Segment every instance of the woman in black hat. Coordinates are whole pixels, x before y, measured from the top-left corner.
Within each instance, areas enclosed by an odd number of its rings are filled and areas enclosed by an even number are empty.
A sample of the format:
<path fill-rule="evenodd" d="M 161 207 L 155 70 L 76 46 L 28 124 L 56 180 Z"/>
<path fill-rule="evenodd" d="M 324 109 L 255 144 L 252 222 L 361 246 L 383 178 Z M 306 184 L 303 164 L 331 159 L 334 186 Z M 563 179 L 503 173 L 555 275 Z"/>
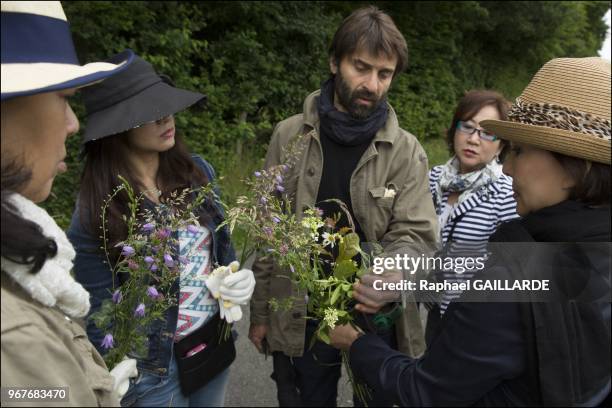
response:
<path fill-rule="evenodd" d="M 174 87 L 168 78 L 157 74 L 151 64 L 136 56 L 132 66 L 112 81 L 96 85 L 83 94 L 88 116 L 84 140 L 85 161 L 78 202 L 68 234 L 76 249 L 75 276 L 92 295 L 92 311 L 99 309 L 102 301 L 110 297 L 114 279 L 120 286 L 122 277 L 113 277 L 102 250 L 99 235 L 103 202 L 120 182 L 118 175 L 125 177 L 136 192 L 144 194 L 143 209 L 156 210 L 156 206 L 176 191 L 201 186 L 213 181 L 215 174 L 213 168 L 199 156 L 190 154 L 176 129 L 173 115 L 203 99 L 204 95 Z M 229 366 L 235 354 L 233 343 L 218 353 L 208 341 L 200 341 L 203 332 L 214 326 L 215 332 L 220 321 L 219 312 L 229 322 L 241 318 L 226 311 L 222 302 L 212 297 L 200 277 L 209 275 L 213 265 L 227 265 L 236 260 L 227 228 L 217 229 L 224 217 L 219 202 L 205 201 L 198 211 L 199 227 L 188 231 L 173 231 L 179 236 L 180 252 L 189 254 L 189 263 L 181 267 L 181 275 L 174 287 L 178 305 L 168 309 L 164 317 L 150 327 L 148 356 L 137 361 L 142 377 L 132 385 L 122 401 L 122 405 L 153 406 L 223 406 Z M 255 283 L 253 272 L 243 268 L 224 279 L 221 285 L 221 297 L 235 304 L 248 304 Z M 122 216 L 128 212 L 127 197 L 122 191 L 111 203 L 106 219 L 110 247 L 126 238 L 127 231 Z M 201 365 L 187 375 L 180 364 L 187 356 L 196 355 L 203 347 L 180 353 L 178 345 L 197 339 L 207 346 L 206 354 L 217 354 L 216 358 Z M 90 340 L 102 350 L 103 335 L 90 320 L 87 329 Z M 121 53 L 109 61 L 123 58 Z"/>

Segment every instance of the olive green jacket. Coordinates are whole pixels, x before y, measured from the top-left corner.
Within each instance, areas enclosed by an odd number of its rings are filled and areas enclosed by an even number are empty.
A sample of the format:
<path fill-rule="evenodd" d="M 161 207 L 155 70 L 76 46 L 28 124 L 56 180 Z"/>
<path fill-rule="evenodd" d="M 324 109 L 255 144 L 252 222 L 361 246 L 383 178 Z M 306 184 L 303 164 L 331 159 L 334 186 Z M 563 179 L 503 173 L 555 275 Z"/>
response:
<path fill-rule="evenodd" d="M 1 307 L 1 357 L 2 387 L 14 387 L 23 388 L 68 387 L 68 400 L 61 402 L 29 402 L 41 406 L 119 406 L 119 402 L 113 394 L 113 379 L 110 375 L 103 360 L 89 340 L 84 330 L 79 324 L 56 307 L 47 307 L 33 299 L 8 277 L 2 272 Z"/>
<path fill-rule="evenodd" d="M 49 406 L 119 406 L 119 399 L 113 390 L 114 380 L 109 373 L 103 359 L 90 342 L 81 324 L 74 320 L 84 318 L 90 309 L 89 294 L 70 274 L 75 253 L 65 234 L 45 210 L 19 194 L 12 194 L 9 199 L 22 216 L 38 225 L 45 236 L 54 239 L 58 252 L 52 257 L 47 258 L 37 273 L 30 273 L 31 266 L 17 263 L 8 258 L 0 257 L 1 347 L 1 387 L 35 390 L 45 388 L 67 387 L 66 400 L 53 402 L 48 400 L 32 400 L 24 405 Z M 2 406 L 24 406 L 23 402 L 3 400 Z"/>
<path fill-rule="evenodd" d="M 436 241 L 437 219 L 428 185 L 428 164 L 425 152 L 414 136 L 400 128 L 394 110 L 389 106 L 388 118 L 384 127 L 379 130 L 357 165 L 351 177 L 350 190 L 353 212 L 368 242 L 378 242 L 383 246 L 385 255 L 401 253 L 412 243 L 432 242 Z M 261 257 L 254 262 L 253 269 L 257 282 L 251 302 L 251 324 L 267 324 L 269 328 L 266 337 L 271 351 L 281 351 L 290 356 L 302 356 L 305 341 L 306 307 L 304 293 L 298 293 L 296 287 L 287 279 L 288 272 L 281 269 L 269 257 Z M 287 194 L 293 198 L 293 209 L 300 218 L 304 209 L 315 205 L 323 169 L 323 155 L 319 137 L 319 123 L 317 104 L 320 91 L 316 91 L 306 98 L 303 113 L 291 117 L 279 123 L 274 130 L 268 150 L 265 164 L 266 168 L 285 163 L 284 147 L 297 136 L 302 135 L 300 143 L 304 144 L 296 164 L 290 168 L 285 176 L 283 185 Z M 419 356 L 424 350 L 423 330 L 416 304 L 408 301 L 403 316 L 397 321 L 398 346 L 401 351 L 412 356 Z M 284 299 L 290 297 L 294 299 L 292 310 L 271 311 L 268 302 L 270 298 Z M 395 197 L 385 196 L 385 189 L 392 189 L 396 192 Z"/>

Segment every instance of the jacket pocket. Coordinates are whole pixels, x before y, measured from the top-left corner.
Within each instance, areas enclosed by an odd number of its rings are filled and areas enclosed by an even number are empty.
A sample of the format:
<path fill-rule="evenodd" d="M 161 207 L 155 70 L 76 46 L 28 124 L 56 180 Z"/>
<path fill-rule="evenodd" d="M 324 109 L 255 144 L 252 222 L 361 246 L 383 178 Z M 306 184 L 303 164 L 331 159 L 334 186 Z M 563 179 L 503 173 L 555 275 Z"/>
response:
<path fill-rule="evenodd" d="M 270 309 L 269 316 L 269 330 L 268 341 L 273 350 L 277 351 L 281 350 L 288 353 L 297 348 L 302 343 L 304 338 L 303 325 L 302 321 L 305 317 L 301 311 L 302 309 L 301 303 L 298 305 L 293 302 L 292 307 L 288 309 L 280 307 L 276 310 Z M 276 299 L 281 303 L 286 300 L 293 297 L 291 279 L 277 268 L 270 279 L 270 289 L 269 296 Z"/>
<path fill-rule="evenodd" d="M 292 282 L 290 277 L 282 272 L 280 274 L 280 267 L 274 270 L 270 278 L 269 285 L 269 294 L 271 298 L 275 298 L 280 301 L 285 300 L 292 296 Z"/>
<path fill-rule="evenodd" d="M 394 203 L 394 196 L 389 196 L 385 197 L 385 192 L 390 191 L 384 187 L 374 187 L 369 189 L 369 193 L 374 200 L 377 206 L 385 208 L 392 208 Z M 396 190 L 391 190 L 394 191 Z"/>

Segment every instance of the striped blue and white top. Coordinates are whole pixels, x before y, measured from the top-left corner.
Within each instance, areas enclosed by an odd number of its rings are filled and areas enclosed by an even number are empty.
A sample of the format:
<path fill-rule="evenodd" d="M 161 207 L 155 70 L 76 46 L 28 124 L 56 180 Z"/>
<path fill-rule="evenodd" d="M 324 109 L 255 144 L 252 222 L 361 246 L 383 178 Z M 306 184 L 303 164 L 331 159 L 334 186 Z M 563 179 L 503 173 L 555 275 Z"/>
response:
<path fill-rule="evenodd" d="M 484 186 L 459 204 L 453 205 L 444 225 L 441 225 L 440 240 L 442 244 L 449 244 L 448 254 L 452 255 L 455 244 L 463 247 L 458 250 L 465 249 L 467 244 L 472 254 L 485 249 L 489 238 L 501 223 L 517 218 L 516 203 L 513 197 L 512 180 L 509 176 L 502 174 L 494 183 Z M 449 192 L 444 192 L 441 198 L 437 196 L 436 189 L 442 170 L 442 166 L 434 166 L 429 173 L 429 185 L 433 198 L 436 211 L 439 217 L 447 206 Z M 463 282 L 472 278 L 475 271 L 466 271 L 460 274 L 453 271 L 441 271 L 442 276 L 438 276 L 450 282 Z M 451 301 L 460 296 L 461 291 L 450 291 L 444 293 L 441 299 L 440 310 L 443 314 Z"/>

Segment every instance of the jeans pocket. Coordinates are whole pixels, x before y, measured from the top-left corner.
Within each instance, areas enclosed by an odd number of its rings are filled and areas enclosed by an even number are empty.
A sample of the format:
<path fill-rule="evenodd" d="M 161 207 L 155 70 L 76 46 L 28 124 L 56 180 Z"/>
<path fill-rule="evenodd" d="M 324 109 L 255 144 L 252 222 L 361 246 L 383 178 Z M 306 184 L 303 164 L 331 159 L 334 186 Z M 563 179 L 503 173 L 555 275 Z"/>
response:
<path fill-rule="evenodd" d="M 155 390 L 161 388 L 169 381 L 169 377 L 161 377 L 153 374 L 145 373 L 138 376 L 136 380 L 131 379 L 129 388 L 121 401 L 121 406 L 133 406 L 136 402 Z"/>

